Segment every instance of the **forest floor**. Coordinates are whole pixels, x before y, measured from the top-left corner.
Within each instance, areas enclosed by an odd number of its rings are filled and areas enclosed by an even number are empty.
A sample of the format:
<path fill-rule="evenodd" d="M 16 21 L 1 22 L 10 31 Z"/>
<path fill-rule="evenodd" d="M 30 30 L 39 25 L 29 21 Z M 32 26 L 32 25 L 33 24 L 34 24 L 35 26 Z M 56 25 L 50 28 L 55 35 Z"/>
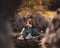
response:
<path fill-rule="evenodd" d="M 45 11 L 47 12 L 43 15 L 47 18 L 50 16 L 55 16 L 56 15 L 56 11 Z"/>
<path fill-rule="evenodd" d="M 45 11 L 45 13 L 43 13 L 43 15 L 46 19 L 47 18 L 50 16 L 55 16 L 56 15 L 56 11 Z M 26 16 L 26 14 L 30 11 L 21 11 L 20 14 L 21 12 L 22 16 Z"/>

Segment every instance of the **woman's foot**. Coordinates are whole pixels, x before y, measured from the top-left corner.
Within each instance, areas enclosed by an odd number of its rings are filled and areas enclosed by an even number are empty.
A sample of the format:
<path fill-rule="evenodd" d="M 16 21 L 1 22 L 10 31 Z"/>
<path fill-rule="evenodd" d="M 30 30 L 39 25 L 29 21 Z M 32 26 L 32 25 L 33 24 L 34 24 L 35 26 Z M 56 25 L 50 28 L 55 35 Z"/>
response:
<path fill-rule="evenodd" d="M 21 35 L 21 36 L 16 39 L 20 40 L 24 40 L 23 35 Z"/>

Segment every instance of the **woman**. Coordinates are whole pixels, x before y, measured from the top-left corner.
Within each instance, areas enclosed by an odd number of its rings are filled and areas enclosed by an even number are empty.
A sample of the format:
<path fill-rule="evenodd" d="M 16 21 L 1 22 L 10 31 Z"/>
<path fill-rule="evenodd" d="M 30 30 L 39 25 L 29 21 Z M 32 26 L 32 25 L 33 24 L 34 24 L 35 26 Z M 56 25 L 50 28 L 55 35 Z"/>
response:
<path fill-rule="evenodd" d="M 35 23 L 32 16 L 28 17 L 26 26 L 23 28 L 21 33 L 19 34 L 23 34 L 17 39 L 22 39 L 20 38 L 24 39 L 22 37 L 26 38 L 28 35 L 37 36 L 38 36 L 38 30 L 36 28 Z M 28 37 L 31 38 L 31 37 L 32 36 Z"/>

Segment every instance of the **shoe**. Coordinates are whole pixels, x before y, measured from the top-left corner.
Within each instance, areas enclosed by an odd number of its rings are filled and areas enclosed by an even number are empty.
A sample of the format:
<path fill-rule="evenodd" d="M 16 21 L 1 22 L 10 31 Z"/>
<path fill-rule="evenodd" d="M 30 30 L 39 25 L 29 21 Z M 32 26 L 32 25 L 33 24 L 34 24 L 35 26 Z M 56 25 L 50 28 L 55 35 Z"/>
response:
<path fill-rule="evenodd" d="M 24 40 L 23 35 L 21 35 L 21 36 L 16 39 L 20 40 Z"/>
<path fill-rule="evenodd" d="M 27 37 L 24 38 L 26 39 L 31 39 L 32 37 L 31 33 L 30 32 L 27 36 Z"/>

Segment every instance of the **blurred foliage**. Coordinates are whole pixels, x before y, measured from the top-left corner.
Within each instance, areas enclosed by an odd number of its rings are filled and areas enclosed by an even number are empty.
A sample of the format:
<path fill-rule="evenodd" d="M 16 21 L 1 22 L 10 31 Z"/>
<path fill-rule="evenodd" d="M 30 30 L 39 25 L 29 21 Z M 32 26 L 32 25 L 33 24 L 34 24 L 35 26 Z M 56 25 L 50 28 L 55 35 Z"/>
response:
<path fill-rule="evenodd" d="M 25 9 L 26 7 L 34 10 L 34 7 L 38 8 L 38 6 L 43 6 L 42 7 L 42 8 L 46 10 L 50 9 L 54 9 L 52 10 L 59 8 L 60 6 L 60 0 L 22 0 L 23 3 L 21 4 L 20 8 L 21 8 Z M 37 9 L 40 10 L 42 9 Z M 36 10 L 36 9 L 35 8 L 35 10 Z M 40 7 L 40 8 L 41 8 L 41 7 Z"/>
<path fill-rule="evenodd" d="M 40 11 L 40 10 L 43 10 L 44 9 L 44 6 L 42 6 L 42 0 L 22 0 L 23 3 L 21 4 L 20 9 L 22 9 L 22 10 L 24 9 L 25 10 L 26 8 L 30 8 L 31 10 L 38 11 L 38 10 Z M 24 8 L 22 9 L 22 8 Z"/>
<path fill-rule="evenodd" d="M 55 9 L 60 8 L 60 0 L 51 0 L 49 3 L 48 9 L 51 10 L 57 10 Z"/>
<path fill-rule="evenodd" d="M 23 12 L 25 16 L 26 14 L 26 13 L 33 10 L 35 12 L 39 11 L 44 13 L 49 10 L 55 10 L 60 7 L 60 0 L 22 0 L 22 3 L 19 9 L 19 10 L 22 14 Z"/>

